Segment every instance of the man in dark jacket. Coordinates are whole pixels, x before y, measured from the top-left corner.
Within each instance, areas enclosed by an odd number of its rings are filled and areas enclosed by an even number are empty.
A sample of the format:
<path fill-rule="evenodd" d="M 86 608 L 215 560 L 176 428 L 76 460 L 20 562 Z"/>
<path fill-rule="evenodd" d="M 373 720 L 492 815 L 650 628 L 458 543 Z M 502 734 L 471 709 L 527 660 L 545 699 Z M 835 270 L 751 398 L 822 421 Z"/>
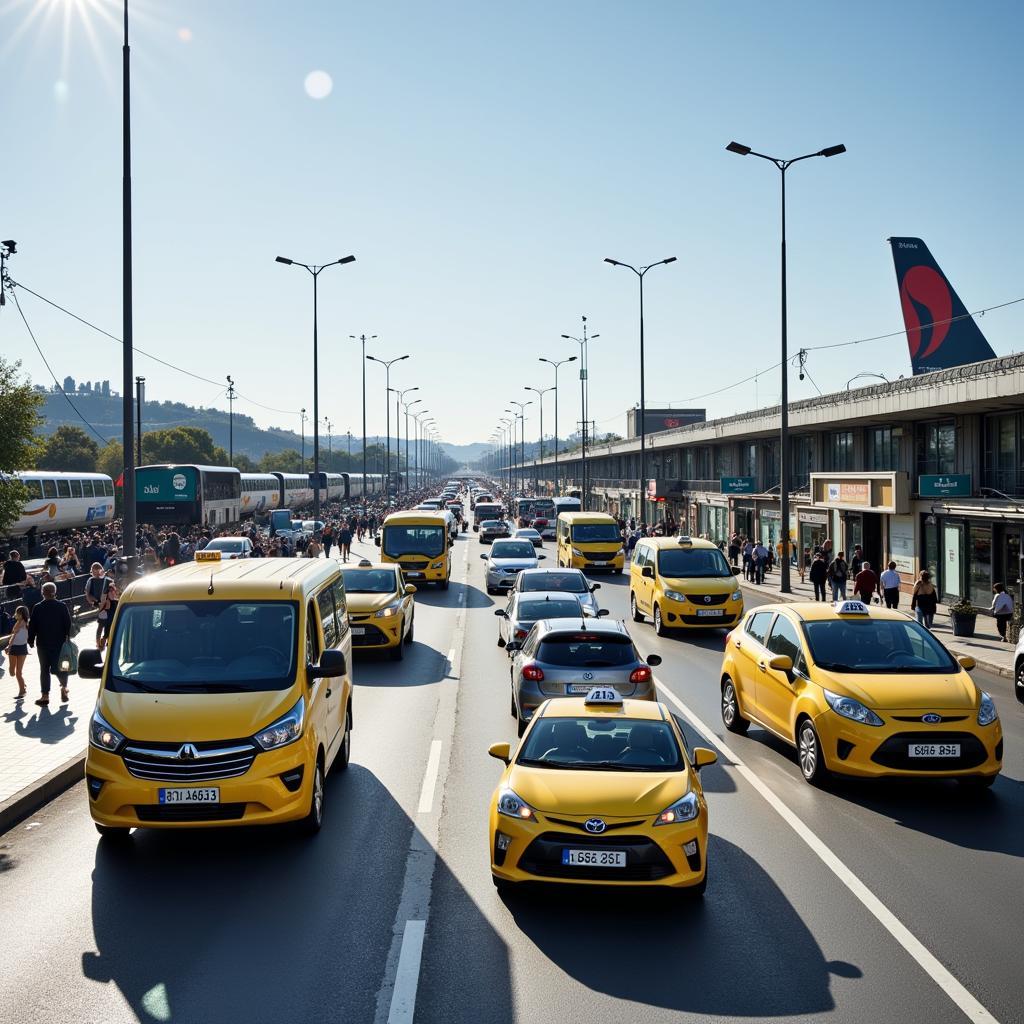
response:
<path fill-rule="evenodd" d="M 70 612 L 66 606 L 55 599 L 57 587 L 50 581 L 42 586 L 42 599 L 31 611 L 28 633 L 28 645 L 36 648 L 40 665 L 41 698 L 34 703 L 40 706 L 48 705 L 52 672 L 56 674 L 61 686 L 61 699 L 65 704 L 68 700 L 68 673 L 59 671 L 60 653 L 64 643 L 70 638 L 72 623 Z"/>
<path fill-rule="evenodd" d="M 827 565 L 820 549 L 815 555 L 809 567 L 809 576 L 814 589 L 814 601 L 826 601 Z"/>

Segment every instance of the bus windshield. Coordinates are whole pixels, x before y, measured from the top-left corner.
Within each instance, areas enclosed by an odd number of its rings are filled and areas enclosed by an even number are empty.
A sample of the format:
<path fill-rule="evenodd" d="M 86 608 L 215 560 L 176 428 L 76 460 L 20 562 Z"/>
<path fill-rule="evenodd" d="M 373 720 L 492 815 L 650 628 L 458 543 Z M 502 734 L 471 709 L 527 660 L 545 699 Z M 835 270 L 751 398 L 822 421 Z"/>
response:
<path fill-rule="evenodd" d="M 414 554 L 430 557 L 440 556 L 445 550 L 446 530 L 444 526 L 424 525 L 385 525 L 383 531 L 382 552 L 389 557 L 397 558 L 403 555 Z"/>
<path fill-rule="evenodd" d="M 620 542 L 621 538 L 618 528 L 614 523 L 593 523 L 589 524 L 579 524 L 572 527 L 572 539 L 573 543 L 584 542 Z"/>

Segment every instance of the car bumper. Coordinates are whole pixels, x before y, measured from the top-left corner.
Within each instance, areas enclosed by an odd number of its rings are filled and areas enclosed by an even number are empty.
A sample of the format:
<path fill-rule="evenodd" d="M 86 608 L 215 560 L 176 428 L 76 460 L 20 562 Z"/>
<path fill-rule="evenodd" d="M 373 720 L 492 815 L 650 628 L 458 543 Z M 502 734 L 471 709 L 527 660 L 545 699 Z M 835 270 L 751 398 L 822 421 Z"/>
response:
<path fill-rule="evenodd" d="M 441 582 L 448 578 L 449 570 L 447 564 L 442 564 L 440 568 L 432 568 L 429 564 L 426 568 L 408 569 L 401 563 L 397 563 L 402 572 L 402 577 L 406 582 L 415 584 L 425 582 Z"/>
<path fill-rule="evenodd" d="M 309 812 L 315 750 L 312 739 L 308 738 L 281 749 L 258 754 L 247 772 L 238 778 L 205 780 L 191 784 L 192 788 L 215 788 L 219 790 L 220 803 L 197 805 L 162 805 L 159 796 L 160 788 L 182 788 L 186 783 L 138 779 L 130 774 L 119 755 L 89 747 L 86 761 L 86 772 L 90 814 L 97 824 L 114 827 L 180 828 L 201 828 L 285 823 L 303 818 Z M 294 792 L 290 790 L 283 777 L 301 770 L 301 780 Z"/>
<path fill-rule="evenodd" d="M 664 622 L 672 628 L 688 628 L 731 627 L 741 620 L 744 613 L 744 604 L 742 599 L 735 601 L 727 601 L 724 605 L 716 607 L 697 605 L 687 602 L 664 601 L 661 605 Z M 701 612 L 720 612 L 721 614 L 708 615 Z"/>
<path fill-rule="evenodd" d="M 489 838 L 492 874 L 499 879 L 516 883 L 545 882 L 581 886 L 625 886 L 685 888 L 699 884 L 706 874 L 707 818 L 704 810 L 695 821 L 655 828 L 648 822 L 620 829 L 616 825 L 625 824 L 625 819 L 605 818 L 610 830 L 599 837 L 583 832 L 582 823 L 585 819 L 577 816 L 537 814 L 537 822 L 527 822 L 499 815 L 492 804 Z M 625 851 L 626 865 L 618 868 L 574 867 L 562 864 L 562 851 L 568 849 Z"/>
<path fill-rule="evenodd" d="M 574 554 L 570 554 L 569 567 L 581 569 L 599 569 L 622 570 L 625 562 L 625 555 L 621 553 L 610 559 L 597 557 L 585 552 L 583 557 Z"/>
<path fill-rule="evenodd" d="M 365 619 L 353 618 L 351 628 L 353 649 L 385 649 L 396 646 L 401 642 L 404 630 L 404 615 L 401 614 L 378 619 L 371 616 Z"/>
<path fill-rule="evenodd" d="M 503 590 L 510 590 L 514 587 L 519 573 L 508 574 L 489 571 L 486 574 L 486 585 L 488 589 Z"/>

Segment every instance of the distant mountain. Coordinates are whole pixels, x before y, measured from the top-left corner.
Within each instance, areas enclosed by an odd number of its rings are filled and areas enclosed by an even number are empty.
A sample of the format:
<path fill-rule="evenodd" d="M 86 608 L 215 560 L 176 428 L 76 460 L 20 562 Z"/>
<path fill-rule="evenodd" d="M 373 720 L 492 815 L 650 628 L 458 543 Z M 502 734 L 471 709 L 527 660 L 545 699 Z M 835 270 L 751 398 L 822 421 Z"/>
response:
<path fill-rule="evenodd" d="M 475 442 L 469 444 L 459 445 L 444 443 L 439 447 L 460 466 L 468 466 L 477 462 L 488 452 L 493 448 L 488 442 Z"/>

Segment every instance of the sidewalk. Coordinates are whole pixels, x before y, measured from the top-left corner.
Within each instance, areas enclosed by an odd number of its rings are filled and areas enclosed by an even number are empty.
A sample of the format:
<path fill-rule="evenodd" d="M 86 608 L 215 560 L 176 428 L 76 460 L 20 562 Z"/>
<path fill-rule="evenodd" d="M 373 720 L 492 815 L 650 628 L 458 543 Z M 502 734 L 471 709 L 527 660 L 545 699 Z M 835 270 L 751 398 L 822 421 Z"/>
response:
<path fill-rule="evenodd" d="M 958 655 L 969 655 L 975 658 L 979 667 L 1004 677 L 1013 679 L 1014 673 L 1013 664 L 1014 646 L 1000 641 L 995 628 L 995 619 L 985 615 L 977 615 L 975 636 L 971 638 L 954 637 L 950 623 L 948 608 L 939 603 L 932 630 L 950 651 Z M 773 601 L 813 601 L 813 588 L 810 582 L 801 583 L 796 569 L 791 570 L 792 595 L 783 595 L 778 592 L 779 578 L 777 569 L 767 575 L 765 584 L 759 585 L 737 577 L 743 589 L 754 592 Z M 910 613 L 910 593 L 900 593 L 900 610 Z M 848 584 L 847 596 L 852 598 L 852 593 Z"/>

